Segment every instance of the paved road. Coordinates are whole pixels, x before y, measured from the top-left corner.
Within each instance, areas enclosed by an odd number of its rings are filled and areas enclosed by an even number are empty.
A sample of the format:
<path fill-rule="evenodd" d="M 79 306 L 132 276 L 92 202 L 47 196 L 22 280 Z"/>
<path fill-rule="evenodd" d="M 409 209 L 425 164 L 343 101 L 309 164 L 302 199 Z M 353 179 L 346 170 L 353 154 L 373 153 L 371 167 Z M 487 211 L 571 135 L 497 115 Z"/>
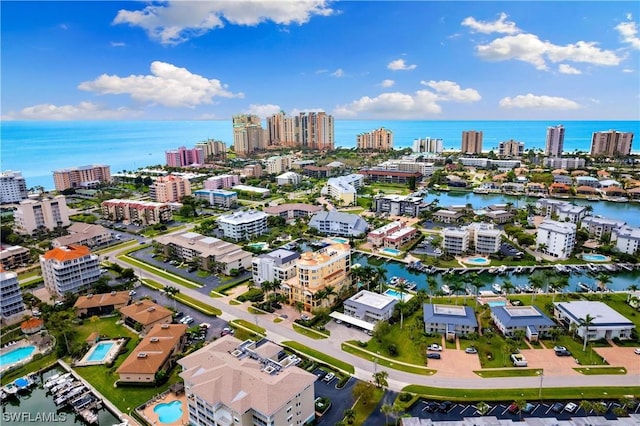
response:
<path fill-rule="evenodd" d="M 277 343 L 294 340 L 302 344 L 353 365 L 355 369 L 355 377 L 362 380 L 370 381 L 376 367 L 373 362 L 346 353 L 341 350 L 341 341 L 334 339 L 315 340 L 295 332 L 287 322 L 279 323 L 272 322 L 276 315 L 256 315 L 249 313 L 241 306 L 229 305 L 226 301 L 205 295 L 195 290 L 181 286 L 181 292 L 198 299 L 220 309 L 223 313 L 221 318 L 228 322 L 234 319 L 243 319 L 252 323 L 258 322 L 258 325 L 266 329 L 268 338 Z M 490 388 L 505 389 L 538 388 L 541 381 L 539 377 L 481 378 L 477 376 L 469 377 L 443 377 L 437 373 L 432 376 L 425 376 L 389 369 L 389 376 L 388 381 L 390 390 L 399 391 L 409 384 L 416 384 L 428 386 L 447 388 L 492 389 Z M 640 386 L 640 375 L 635 374 L 619 375 L 592 375 L 550 376 L 545 374 L 543 384 L 544 388 L 592 386 L 605 387 L 624 386 Z M 165 285 L 175 285 L 175 283 L 147 271 L 143 271 L 143 276 L 153 279 Z M 110 253 L 111 259 L 124 266 L 130 266 L 116 256 L 127 248 Z"/>

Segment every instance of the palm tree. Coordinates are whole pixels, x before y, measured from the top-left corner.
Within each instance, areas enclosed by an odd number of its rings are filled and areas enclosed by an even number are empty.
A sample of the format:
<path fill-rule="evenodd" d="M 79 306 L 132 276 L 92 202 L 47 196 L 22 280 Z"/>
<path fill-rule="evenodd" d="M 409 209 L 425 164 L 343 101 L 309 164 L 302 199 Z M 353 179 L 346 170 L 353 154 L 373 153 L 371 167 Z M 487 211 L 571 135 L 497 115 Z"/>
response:
<path fill-rule="evenodd" d="M 604 291 L 607 289 L 607 285 L 610 284 L 612 279 L 610 275 L 602 273 L 597 276 L 598 283 L 599 281 L 599 286 L 600 290 Z"/>
<path fill-rule="evenodd" d="M 298 313 L 300 315 L 304 309 L 304 303 L 300 301 L 297 301 L 294 306 L 295 309 Z"/>
<path fill-rule="evenodd" d="M 337 294 L 337 292 L 335 290 L 335 286 L 327 285 L 324 289 L 325 293 L 325 297 L 328 301 L 331 297 L 332 296 L 336 296 Z M 329 302 L 332 303 L 332 301 Z"/>
<path fill-rule="evenodd" d="M 587 400 L 583 400 L 579 403 L 579 407 L 583 409 L 584 410 L 586 414 L 588 414 L 592 411 L 594 406 L 592 402 Z"/>
<path fill-rule="evenodd" d="M 594 319 L 595 321 L 595 317 L 589 314 L 586 314 L 585 318 L 580 319 L 580 327 L 583 328 L 583 353 L 584 351 L 585 353 L 587 344 L 589 331 L 589 327 L 594 324 L 593 323 Z"/>
<path fill-rule="evenodd" d="M 163 288 L 165 292 L 171 298 L 173 298 L 174 310 L 176 309 L 176 294 L 180 293 L 180 290 L 176 287 L 171 286 L 167 286 Z"/>
<path fill-rule="evenodd" d="M 381 267 L 377 267 L 376 269 L 375 276 L 375 281 L 379 286 L 379 292 L 382 293 L 382 283 L 386 283 L 387 282 L 386 271 L 385 269 Z"/>
<path fill-rule="evenodd" d="M 354 409 L 350 408 L 344 410 L 343 415 L 344 419 L 346 420 L 348 424 L 352 424 L 355 419 L 356 413 Z"/>
<path fill-rule="evenodd" d="M 628 292 L 635 292 L 639 290 L 640 288 L 640 286 L 636 284 L 632 284 L 628 286 L 627 289 Z"/>
<path fill-rule="evenodd" d="M 512 283 L 510 279 L 505 279 L 504 281 L 503 279 L 502 288 L 503 290 L 507 296 L 508 297 L 511 292 L 515 289 L 515 285 Z"/>
<path fill-rule="evenodd" d="M 452 294 L 457 297 L 456 298 L 456 306 L 458 303 L 458 298 L 459 294 L 464 288 L 464 286 L 460 280 L 456 277 L 454 277 L 450 282 L 449 286 Z"/>
<path fill-rule="evenodd" d="M 417 290 L 416 295 L 416 299 L 418 302 L 419 306 L 422 306 L 424 303 L 427 297 L 428 296 L 426 290 L 423 288 L 421 288 Z"/>
<path fill-rule="evenodd" d="M 427 277 L 427 284 L 429 289 L 430 303 L 433 303 L 433 297 L 436 292 L 438 288 L 438 284 L 436 278 L 432 276 L 428 276 L 430 277 Z"/>
<path fill-rule="evenodd" d="M 378 388 L 384 388 L 388 387 L 388 374 L 386 371 L 382 370 L 373 374 L 373 378 L 374 382 Z"/>
<path fill-rule="evenodd" d="M 536 274 L 534 273 L 529 279 L 529 284 L 533 290 L 531 304 L 533 304 L 535 297 L 536 293 L 541 289 L 542 289 L 545 283 L 545 279 L 543 275 L 541 274 Z"/>
<path fill-rule="evenodd" d="M 552 302 L 555 302 L 555 297 L 557 292 L 563 293 L 565 288 L 568 287 L 569 283 L 569 277 L 565 275 L 559 275 L 554 279 L 553 284 L 554 290 L 555 290 L 552 297 Z"/>

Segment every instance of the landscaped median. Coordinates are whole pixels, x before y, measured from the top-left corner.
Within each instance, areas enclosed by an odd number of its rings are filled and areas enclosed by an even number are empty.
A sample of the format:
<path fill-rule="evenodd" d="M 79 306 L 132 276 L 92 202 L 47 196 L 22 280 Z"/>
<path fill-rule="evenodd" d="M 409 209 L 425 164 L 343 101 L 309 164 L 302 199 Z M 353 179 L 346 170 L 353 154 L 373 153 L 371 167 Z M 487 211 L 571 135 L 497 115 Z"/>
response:
<path fill-rule="evenodd" d="M 245 320 L 241 319 L 235 319 L 237 320 L 232 320 L 231 322 L 234 326 L 243 328 L 248 330 L 254 333 L 264 336 L 266 335 L 266 329 L 255 324 L 253 324 Z"/>
<path fill-rule="evenodd" d="M 473 372 L 480 377 L 485 378 L 512 377 L 521 377 L 538 376 L 542 373 L 543 369 L 539 369 L 531 368 L 527 369 L 521 368 L 510 369 L 509 368 L 505 369 L 493 369 L 477 370 Z"/>
<path fill-rule="evenodd" d="M 352 365 L 332 357 L 296 342 L 292 341 L 286 341 L 281 344 L 313 360 L 327 364 L 340 370 L 345 373 L 352 374 L 356 371 Z"/>
<path fill-rule="evenodd" d="M 374 353 L 360 347 L 349 342 L 344 342 L 341 346 L 343 351 L 378 364 L 378 365 L 388 367 L 397 370 L 415 374 L 426 375 L 432 375 L 438 371 L 436 370 L 425 367 L 401 362 Z"/>
<path fill-rule="evenodd" d="M 574 370 L 584 375 L 626 375 L 628 370 L 624 367 L 580 367 L 578 368 L 574 368 Z"/>
<path fill-rule="evenodd" d="M 293 324 L 293 329 L 297 332 L 303 335 L 316 340 L 323 339 L 327 339 L 328 335 L 322 332 L 306 327 L 304 327 L 298 324 L 294 323 Z"/>
<path fill-rule="evenodd" d="M 198 289 L 202 287 L 202 285 L 183 278 L 165 271 L 164 270 L 146 263 L 137 259 L 131 257 L 126 254 L 123 254 L 118 256 L 119 259 L 137 268 L 141 269 L 158 276 L 162 277 L 175 283 L 182 286 L 194 289 Z"/>
<path fill-rule="evenodd" d="M 196 299 L 188 295 L 179 293 L 169 297 L 171 297 L 178 301 L 199 311 L 207 315 L 216 316 L 223 315 L 221 310 Z M 158 290 L 163 290 L 164 286 L 158 282 L 148 279 L 143 279 L 142 282 L 145 285 L 151 288 Z"/>

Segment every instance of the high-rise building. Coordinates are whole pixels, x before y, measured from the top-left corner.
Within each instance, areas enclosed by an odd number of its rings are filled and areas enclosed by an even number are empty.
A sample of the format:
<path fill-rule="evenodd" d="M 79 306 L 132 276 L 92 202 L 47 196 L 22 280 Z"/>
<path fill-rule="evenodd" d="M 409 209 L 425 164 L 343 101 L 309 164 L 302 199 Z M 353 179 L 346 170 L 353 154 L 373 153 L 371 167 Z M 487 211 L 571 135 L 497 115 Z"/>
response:
<path fill-rule="evenodd" d="M 173 150 L 165 151 L 166 162 L 168 167 L 185 167 L 197 164 L 204 164 L 205 160 L 205 156 L 203 148 L 195 148 L 189 149 L 183 146 Z"/>
<path fill-rule="evenodd" d="M 551 126 L 547 128 L 546 140 L 545 147 L 545 155 L 552 157 L 560 157 L 563 152 L 564 137 L 565 133 L 565 129 L 563 125 L 558 125 L 556 126 Z"/>
<path fill-rule="evenodd" d="M 168 176 L 158 177 L 149 188 L 149 195 L 152 201 L 161 203 L 172 202 L 179 202 L 183 197 L 191 195 L 191 185 L 188 179 L 179 176 L 169 175 Z"/>
<path fill-rule="evenodd" d="M 566 259 L 570 257 L 575 246 L 576 238 L 576 232 L 577 228 L 575 223 L 560 222 L 550 219 L 544 219 L 538 228 L 536 243 L 537 250 L 550 256 L 560 259 Z"/>
<path fill-rule="evenodd" d="M 232 188 L 234 186 L 240 184 L 240 176 L 233 174 L 223 174 L 221 175 L 213 176 L 209 178 L 204 181 L 204 188 L 211 190 Z"/>
<path fill-rule="evenodd" d="M 87 289 L 98 280 L 101 274 L 99 260 L 98 256 L 92 253 L 86 246 L 74 245 L 69 245 L 55 248 L 46 252 L 44 255 L 40 255 L 40 264 L 45 287 L 53 296 L 62 297 L 68 293 L 74 294 Z"/>
<path fill-rule="evenodd" d="M 334 147 L 334 121 L 333 116 L 327 114 L 322 112 L 312 112 L 300 113 L 299 121 L 300 135 L 300 140 L 301 146 L 307 148 L 315 150 L 332 150 Z"/>
<path fill-rule="evenodd" d="M 433 153 L 438 154 L 443 152 L 443 140 L 438 138 L 433 138 L 427 137 L 423 139 L 414 139 L 413 144 L 413 152 L 418 153 Z"/>
<path fill-rule="evenodd" d="M 264 234 L 267 230 L 267 219 L 268 215 L 263 212 L 255 210 L 249 210 L 247 211 L 239 211 L 226 215 L 220 216 L 217 220 L 218 226 L 222 231 L 225 238 L 229 238 L 238 241 L 247 240 L 254 236 L 258 236 Z"/>
<path fill-rule="evenodd" d="M 104 201 L 101 205 L 103 215 L 107 220 L 116 221 L 121 221 L 126 224 L 134 224 L 140 226 L 161 223 L 166 223 L 172 220 L 172 212 L 170 204 L 147 201 L 120 199 L 112 199 Z"/>
<path fill-rule="evenodd" d="M 465 154 L 478 154 L 482 153 L 483 135 L 482 131 L 469 130 L 471 131 L 463 131 L 462 134 L 461 152 Z"/>
<path fill-rule="evenodd" d="M 499 144 L 499 150 L 498 155 L 501 157 L 521 157 L 524 153 L 524 143 L 515 141 L 512 139 L 508 141 L 501 141 Z"/>
<path fill-rule="evenodd" d="M 608 131 L 594 132 L 592 136 L 591 147 L 590 152 L 592 156 L 608 156 L 610 157 L 622 155 L 629 155 L 631 152 L 632 143 L 634 134 L 631 132 L 620 132 L 613 130 Z"/>
<path fill-rule="evenodd" d="M 69 214 L 69 209 L 67 206 L 65 197 L 61 195 L 50 198 L 43 198 L 39 200 L 28 199 L 22 201 L 14 212 L 14 232 L 21 234 L 32 234 L 37 231 L 52 231 L 57 227 L 64 227 L 70 225 Z"/>
<path fill-rule="evenodd" d="M 357 149 L 364 150 L 385 151 L 389 151 L 393 149 L 393 132 L 387 129 L 381 127 L 381 128 L 357 135 Z"/>
<path fill-rule="evenodd" d="M 211 159 L 216 158 L 224 159 L 226 156 L 226 145 L 224 142 L 215 140 L 214 139 L 210 139 L 205 141 L 199 142 L 195 144 L 195 149 L 202 149 L 204 156 L 205 162 Z"/>
<path fill-rule="evenodd" d="M 7 171 L 0 173 L 0 203 L 16 203 L 22 201 L 28 197 L 26 182 L 20 171 Z"/>
<path fill-rule="evenodd" d="M 0 268 L 0 315 L 4 318 L 8 318 L 21 313 L 25 310 L 22 294 L 16 273 L 7 271 Z"/>
<path fill-rule="evenodd" d="M 234 152 L 240 156 L 246 156 L 252 154 L 265 148 L 266 144 L 266 132 L 262 127 L 260 118 L 256 115 L 251 115 L 241 114 L 239 115 L 234 115 L 232 120 L 233 124 Z"/>
<path fill-rule="evenodd" d="M 55 170 L 53 173 L 54 184 L 57 191 L 61 191 L 72 188 L 94 188 L 104 183 L 108 183 L 112 181 L 110 170 L 110 166 L 106 165 L 88 165 L 84 166 Z"/>
<path fill-rule="evenodd" d="M 300 145 L 299 118 L 298 116 L 292 117 L 286 116 L 284 112 L 282 111 L 267 118 L 267 124 L 269 135 L 269 145 L 288 147 L 296 147 Z"/>

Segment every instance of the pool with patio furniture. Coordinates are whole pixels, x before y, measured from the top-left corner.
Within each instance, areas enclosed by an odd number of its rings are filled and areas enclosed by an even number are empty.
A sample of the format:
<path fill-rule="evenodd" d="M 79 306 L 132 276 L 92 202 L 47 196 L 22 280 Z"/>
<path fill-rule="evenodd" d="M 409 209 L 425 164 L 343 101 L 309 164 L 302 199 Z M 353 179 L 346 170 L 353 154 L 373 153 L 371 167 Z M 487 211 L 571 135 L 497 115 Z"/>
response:
<path fill-rule="evenodd" d="M 26 345 L 12 348 L 11 346 L 5 347 L 0 350 L 0 371 L 4 370 L 11 367 L 28 363 L 32 358 L 37 348 L 33 345 Z"/>
<path fill-rule="evenodd" d="M 606 262 L 610 260 L 610 258 L 611 257 L 600 254 L 585 254 L 581 255 L 582 259 L 588 262 Z"/>
<path fill-rule="evenodd" d="M 382 249 L 381 248 L 380 252 L 388 255 L 395 256 L 399 256 L 402 252 L 401 250 L 390 248 L 387 247 Z"/>
<path fill-rule="evenodd" d="M 412 294 L 404 292 L 402 293 L 396 290 L 392 289 L 387 289 L 383 294 L 390 296 L 398 300 L 405 301 L 405 302 L 409 300 L 414 297 Z"/>
<path fill-rule="evenodd" d="M 75 364 L 79 366 L 96 365 L 104 364 L 113 361 L 117 356 L 121 347 L 124 343 L 123 339 L 118 340 L 109 340 L 96 342 L 79 362 Z"/>
<path fill-rule="evenodd" d="M 462 259 L 462 263 L 469 264 L 479 266 L 489 265 L 491 262 L 488 258 L 479 256 L 474 256 L 476 257 L 469 257 Z"/>

